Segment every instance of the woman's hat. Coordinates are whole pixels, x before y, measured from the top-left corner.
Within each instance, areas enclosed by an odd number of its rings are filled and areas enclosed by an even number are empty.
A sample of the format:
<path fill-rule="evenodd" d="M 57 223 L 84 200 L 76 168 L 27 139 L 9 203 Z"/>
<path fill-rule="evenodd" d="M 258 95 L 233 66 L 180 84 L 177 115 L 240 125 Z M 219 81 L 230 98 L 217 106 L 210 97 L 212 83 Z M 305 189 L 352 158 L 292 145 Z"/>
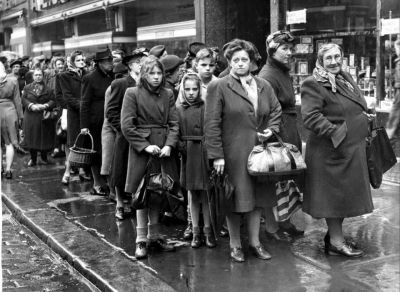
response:
<path fill-rule="evenodd" d="M 161 58 L 160 61 L 163 65 L 166 73 L 174 70 L 179 66 L 184 63 L 183 59 L 182 59 L 175 55 L 168 55 L 166 56 Z"/>
<path fill-rule="evenodd" d="M 11 68 L 15 65 L 20 64 L 18 65 L 22 66 L 22 62 L 21 59 L 17 59 L 13 61 L 10 63 L 10 68 Z"/>
<path fill-rule="evenodd" d="M 122 59 L 122 63 L 125 63 L 123 64 L 128 65 L 129 61 L 135 58 L 140 58 L 146 56 L 147 56 L 147 52 L 142 48 L 138 48 L 138 49 L 133 50 L 131 54 L 126 56 Z"/>
<path fill-rule="evenodd" d="M 166 49 L 164 45 L 159 45 L 152 47 L 149 52 L 149 55 L 152 55 L 158 58 L 160 58 L 164 53 Z"/>
<path fill-rule="evenodd" d="M 94 56 L 93 61 L 97 62 L 102 60 L 106 60 L 108 59 L 112 60 L 112 54 L 109 48 L 106 49 L 108 50 L 96 52 L 95 57 Z"/>
<path fill-rule="evenodd" d="M 287 43 L 293 43 L 295 39 L 293 35 L 288 31 L 282 30 L 273 33 L 268 36 L 266 40 L 266 46 L 268 55 L 271 56 L 277 49 L 280 45 Z"/>

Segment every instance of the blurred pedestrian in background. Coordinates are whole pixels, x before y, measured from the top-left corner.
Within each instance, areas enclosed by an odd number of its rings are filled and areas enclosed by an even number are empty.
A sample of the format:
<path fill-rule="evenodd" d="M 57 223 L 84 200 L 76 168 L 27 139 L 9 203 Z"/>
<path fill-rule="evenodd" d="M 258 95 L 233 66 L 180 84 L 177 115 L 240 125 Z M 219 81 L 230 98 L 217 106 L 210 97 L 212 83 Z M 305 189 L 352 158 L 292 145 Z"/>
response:
<path fill-rule="evenodd" d="M 33 70 L 33 83 L 26 85 L 22 97 L 22 101 L 25 107 L 24 120 L 23 126 L 25 135 L 25 143 L 30 152 L 31 157 L 28 163 L 28 166 L 35 166 L 37 163 L 37 155 L 40 151 L 41 164 L 48 164 L 48 160 L 47 156 L 48 152 L 52 150 L 54 146 L 55 136 L 55 118 L 51 116 L 52 110 L 55 106 L 55 100 L 54 91 L 50 88 L 46 86 L 43 80 L 44 76 L 44 72 L 39 66 Z M 49 117 L 45 118 L 44 112 L 48 112 Z"/>
<path fill-rule="evenodd" d="M 349 74 L 341 70 L 343 59 L 343 49 L 336 44 L 325 44 L 318 50 L 316 66 L 313 71 L 313 75 L 307 78 L 301 86 L 302 114 L 305 127 L 310 130 L 305 157 L 307 167 L 303 206 L 303 210 L 315 218 L 324 218 L 329 229 L 324 239 L 325 243 L 325 253 L 330 254 L 338 254 L 350 257 L 357 257 L 362 255 L 363 251 L 345 241 L 342 224 L 345 218 L 359 216 L 373 211 L 373 205 L 367 165 L 366 148 L 366 138 L 368 134 L 368 122 L 372 117 L 367 114 L 367 105 L 364 97 L 357 85 Z"/>
<path fill-rule="evenodd" d="M 11 168 L 13 161 L 15 152 L 15 148 L 19 148 L 18 133 L 19 128 L 22 122 L 23 116 L 20 94 L 17 79 L 7 75 L 5 68 L 2 62 L 0 62 L 0 114 L 1 140 L 5 147 L 6 161 L 5 168 L 3 168 L 2 157 L 0 153 L 1 163 L 1 174 L 5 173 L 6 179 L 12 179 L 12 173 Z"/>

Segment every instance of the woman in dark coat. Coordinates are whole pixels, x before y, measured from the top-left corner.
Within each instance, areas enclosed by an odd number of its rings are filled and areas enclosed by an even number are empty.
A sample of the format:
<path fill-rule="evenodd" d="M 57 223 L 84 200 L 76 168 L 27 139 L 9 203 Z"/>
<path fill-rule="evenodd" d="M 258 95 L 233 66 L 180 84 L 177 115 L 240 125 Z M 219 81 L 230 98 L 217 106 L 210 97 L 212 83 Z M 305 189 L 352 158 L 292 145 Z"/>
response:
<path fill-rule="evenodd" d="M 97 52 L 94 60 L 96 63 L 96 68 L 91 72 L 83 77 L 82 86 L 82 95 L 80 113 L 80 117 L 81 133 L 84 134 L 90 133 L 93 137 L 94 149 L 96 153 L 93 160 L 91 168 L 94 181 L 91 194 L 105 196 L 108 192 L 105 180 L 100 174 L 101 160 L 101 152 L 102 148 L 101 139 L 101 133 L 104 120 L 104 110 L 105 94 L 106 90 L 114 79 L 112 69 L 113 69 L 112 56 L 110 50 L 107 50 L 102 52 Z"/>
<path fill-rule="evenodd" d="M 277 31 L 266 38 L 268 58 L 266 63 L 261 70 L 258 76 L 268 81 L 271 85 L 279 101 L 282 108 L 282 114 L 279 134 L 283 141 L 295 145 L 301 151 L 302 147 L 302 143 L 297 125 L 297 119 L 296 102 L 292 80 L 289 73 L 293 60 L 292 56 L 294 48 L 294 37 L 289 31 Z M 265 209 L 266 229 L 267 235 L 278 240 L 284 240 L 288 239 L 283 232 L 285 232 L 293 236 L 303 235 L 304 231 L 299 230 L 288 220 L 277 225 L 273 213 L 272 208 Z M 279 182 L 288 184 L 289 180 Z M 298 179 L 297 183 L 305 184 Z"/>
<path fill-rule="evenodd" d="M 231 69 L 230 74 L 218 80 L 211 82 L 207 91 L 205 115 L 205 133 L 208 158 L 213 161 L 213 165 L 218 173 L 226 172 L 235 188 L 232 212 L 228 214 L 227 220 L 230 237 L 231 256 L 234 261 L 244 262 L 244 255 L 241 247 L 240 232 L 240 222 L 241 214 L 246 214 L 248 218 L 248 225 L 250 246 L 253 252 L 258 258 L 266 260 L 271 258 L 270 254 L 264 249 L 259 240 L 259 235 L 261 208 L 266 206 L 268 194 L 265 185 L 256 182 L 256 178 L 249 175 L 247 168 L 248 157 L 253 148 L 257 143 L 257 136 L 261 140 L 270 138 L 272 131 L 279 132 L 281 108 L 271 86 L 264 80 L 250 75 L 250 63 L 255 60 L 255 51 L 249 42 L 241 40 L 231 41 L 225 51 L 225 55 L 229 62 Z"/>
<path fill-rule="evenodd" d="M 358 216 L 372 212 L 373 208 L 367 165 L 366 150 L 366 138 L 368 134 L 368 122 L 371 116 L 366 113 L 367 109 L 366 101 L 350 75 L 341 71 L 343 52 L 337 44 L 328 44 L 321 47 L 318 53 L 317 63 L 312 75 L 305 80 L 301 87 L 302 107 L 302 114 L 305 127 L 311 131 L 307 143 L 305 158 L 307 166 L 303 210 L 315 218 L 325 218 L 328 226 L 328 232 L 325 238 L 325 253 L 346 255 L 350 257 L 361 256 L 364 252 L 345 242 L 342 229 L 343 218 Z"/>
<path fill-rule="evenodd" d="M 159 60 L 151 56 L 142 61 L 139 83 L 137 87 L 127 89 L 123 101 L 121 115 L 121 129 L 130 146 L 126 185 L 125 191 L 131 193 L 136 192 L 146 172 L 161 173 L 161 164 L 165 171 L 175 182 L 179 180 L 175 159 L 170 153 L 177 145 L 179 128 L 174 96 L 172 91 L 164 87 L 165 77 L 164 69 Z M 161 207 L 156 194 L 150 193 L 150 201 L 147 208 L 137 210 L 136 247 L 135 258 L 147 258 L 147 241 L 150 240 L 149 245 L 156 247 L 164 251 L 173 251 L 174 247 L 161 238 L 159 231 L 159 212 Z"/>
<path fill-rule="evenodd" d="M 80 132 L 80 113 L 81 91 L 82 80 L 85 73 L 84 71 L 85 63 L 83 53 L 80 51 L 76 51 L 71 54 L 69 63 L 66 72 L 63 72 L 58 75 L 58 79 L 62 94 L 63 101 L 66 105 L 67 111 L 67 137 L 66 158 L 66 168 L 61 182 L 66 185 L 69 183 L 70 177 L 70 171 L 71 169 L 69 161 L 69 148 L 73 146 L 77 137 Z"/>
<path fill-rule="evenodd" d="M 212 248 L 216 246 L 215 238 L 210 226 L 210 212 L 207 195 L 209 175 L 209 170 L 206 151 L 204 144 L 204 102 L 201 96 L 202 83 L 200 77 L 195 73 L 188 73 L 183 77 L 181 88 L 183 101 L 177 106 L 179 120 L 180 136 L 180 151 L 182 156 L 181 163 L 181 186 L 185 188 L 188 192 L 190 211 L 193 227 L 193 239 L 191 245 L 194 249 L 200 247 L 202 243 L 199 226 L 200 210 L 203 215 L 205 243 L 207 247 Z"/>
<path fill-rule="evenodd" d="M 48 164 L 47 156 L 48 152 L 53 149 L 55 140 L 55 119 L 43 119 L 43 113 L 45 110 L 50 111 L 55 107 L 55 98 L 53 90 L 47 87 L 46 86 L 43 81 L 43 70 L 37 67 L 33 72 L 33 82 L 30 84 L 25 86 L 22 98 L 22 103 L 25 108 L 24 119 L 24 125 L 25 141 L 27 146 L 30 150 L 31 158 L 28 163 L 28 166 L 35 166 L 37 162 L 37 152 L 40 151 L 42 162 L 42 164 Z"/>

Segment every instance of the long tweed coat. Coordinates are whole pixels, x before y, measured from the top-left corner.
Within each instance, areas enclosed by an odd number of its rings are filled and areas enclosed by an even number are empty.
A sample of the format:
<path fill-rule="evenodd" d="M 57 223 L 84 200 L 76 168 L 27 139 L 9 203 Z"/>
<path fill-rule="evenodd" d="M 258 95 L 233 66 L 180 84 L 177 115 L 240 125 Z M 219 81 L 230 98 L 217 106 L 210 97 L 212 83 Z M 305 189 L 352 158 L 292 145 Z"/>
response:
<path fill-rule="evenodd" d="M 178 141 L 179 127 L 177 114 L 175 104 L 175 99 L 172 91 L 163 87 L 157 95 L 140 86 L 127 89 L 122 103 L 121 120 L 121 129 L 123 134 L 129 143 L 129 155 L 125 191 L 131 193 L 136 192 L 141 180 L 145 174 L 150 155 L 143 150 L 150 145 L 156 145 L 161 148 L 164 146 L 170 146 L 174 149 Z M 173 154 L 169 157 L 161 158 L 160 161 L 165 169 L 166 173 L 170 175 L 173 180 L 177 182 L 179 180 L 176 163 Z"/>
<path fill-rule="evenodd" d="M 234 195 L 234 212 L 250 212 L 257 206 L 263 206 L 266 198 L 271 195 L 266 194 L 267 188 L 256 181 L 255 177 L 250 176 L 247 170 L 247 162 L 249 154 L 255 145 L 258 144 L 257 133 L 269 128 L 279 133 L 279 128 L 281 113 L 281 107 L 276 97 L 272 88 L 267 81 L 254 76 L 256 81 L 258 90 L 258 110 L 256 115 L 253 106 L 240 82 L 230 75 L 228 75 L 218 80 L 212 81 L 209 85 L 207 91 L 205 114 L 205 137 L 207 153 L 210 160 L 221 158 L 225 158 L 225 171 L 235 188 Z"/>
<path fill-rule="evenodd" d="M 344 72 L 344 77 L 351 83 L 355 90 L 354 94 L 344 85 L 338 84 L 336 93 L 332 92 L 330 82 L 319 82 L 312 76 L 308 77 L 301 86 L 302 112 L 305 127 L 311 131 L 307 144 L 305 158 L 307 166 L 303 210 L 316 218 L 342 218 L 356 216 L 371 212 L 373 208 L 366 158 L 366 138 L 368 134 L 368 121 L 366 116 L 363 112 L 367 111 L 366 101 L 358 89 L 357 85 L 348 74 Z M 343 140 L 335 138 L 342 128 L 345 135 Z M 341 144 L 334 148 L 333 141 Z"/>
<path fill-rule="evenodd" d="M 31 149 L 49 151 L 54 147 L 55 137 L 55 125 L 56 121 L 52 119 L 50 120 L 42 120 L 43 116 L 43 111 L 38 112 L 34 112 L 28 109 L 29 104 L 49 104 L 49 111 L 55 107 L 55 98 L 53 90 L 45 86 L 40 94 L 38 95 L 33 91 L 34 83 L 25 86 L 23 95 L 22 96 L 22 103 L 25 108 L 23 127 L 25 135 L 25 141 L 28 148 Z"/>

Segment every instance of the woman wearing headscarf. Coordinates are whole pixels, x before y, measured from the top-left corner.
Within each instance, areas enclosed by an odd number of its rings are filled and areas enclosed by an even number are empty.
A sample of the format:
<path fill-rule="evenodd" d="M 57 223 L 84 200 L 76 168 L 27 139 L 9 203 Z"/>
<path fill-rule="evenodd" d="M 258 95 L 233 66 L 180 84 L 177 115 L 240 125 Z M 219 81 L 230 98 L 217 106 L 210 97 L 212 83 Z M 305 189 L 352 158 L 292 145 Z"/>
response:
<path fill-rule="evenodd" d="M 279 101 L 282 108 L 282 113 L 279 134 L 283 141 L 296 146 L 301 151 L 302 147 L 302 143 L 297 126 L 297 113 L 295 105 L 296 101 L 293 86 L 292 79 L 289 73 L 293 60 L 292 56 L 294 49 L 294 41 L 295 39 L 291 33 L 287 31 L 277 31 L 268 36 L 266 42 L 268 57 L 267 61 L 261 70 L 258 76 L 268 81 L 271 85 Z M 299 230 L 288 220 L 279 224 L 276 222 L 271 208 L 265 209 L 266 228 L 266 232 L 268 236 L 277 240 L 284 240 L 288 239 L 284 233 L 287 233 L 292 236 L 304 235 L 304 231 Z M 290 181 L 281 181 L 280 183 L 288 184 Z"/>
<path fill-rule="evenodd" d="M 65 171 L 61 182 L 65 185 L 69 185 L 71 167 L 69 161 L 69 148 L 73 146 L 77 137 L 80 132 L 80 113 L 81 91 L 83 77 L 85 73 L 84 69 L 85 65 L 84 54 L 80 51 L 74 51 L 71 55 L 67 70 L 59 74 L 58 79 L 62 94 L 63 101 L 66 105 L 67 113 L 67 139 Z"/>
<path fill-rule="evenodd" d="M 23 117 L 23 115 L 20 94 L 17 79 L 7 75 L 3 63 L 0 61 L 0 114 L 1 136 L 1 140 L 4 141 L 6 152 L 6 162 L 5 171 L 2 167 L 2 175 L 4 171 L 6 179 L 12 179 L 12 174 L 11 167 L 14 157 L 15 146 L 19 148 L 17 132 Z"/>
<path fill-rule="evenodd" d="M 37 163 L 37 155 L 39 151 L 42 159 L 41 164 L 48 164 L 47 155 L 49 151 L 53 149 L 55 138 L 55 119 L 44 119 L 43 111 L 51 111 L 55 106 L 55 98 L 53 90 L 47 87 L 43 81 L 43 77 L 44 73 L 42 69 L 37 67 L 33 71 L 33 82 L 25 86 L 25 87 L 22 97 L 22 102 L 25 108 L 24 119 L 24 124 L 25 142 L 30 151 L 31 158 L 28 163 L 28 166 L 35 166 Z"/>
<path fill-rule="evenodd" d="M 373 204 L 371 196 L 366 154 L 366 138 L 368 134 L 368 123 L 372 116 L 367 113 L 367 105 L 365 99 L 350 75 L 342 70 L 343 52 L 341 47 L 335 44 L 325 44 L 318 51 L 316 66 L 312 76 L 308 77 L 301 86 L 302 114 L 305 127 L 311 131 L 307 141 L 305 159 L 307 166 L 303 210 L 315 218 L 324 218 L 328 227 L 328 231 L 325 236 L 325 253 L 330 254 L 337 254 L 349 257 L 357 257 L 362 255 L 363 251 L 357 248 L 352 244 L 345 241 L 342 227 L 344 218 L 359 216 L 373 211 Z"/>
<path fill-rule="evenodd" d="M 233 206 L 227 217 L 227 221 L 230 237 L 231 258 L 237 262 L 245 262 L 240 236 L 241 215 L 247 216 L 250 249 L 257 258 L 268 261 L 271 257 L 260 242 L 259 234 L 261 210 L 267 205 L 268 191 L 265 185 L 257 182 L 256 178 L 249 175 L 247 168 L 248 157 L 258 140 L 263 141 L 269 139 L 274 131 L 279 132 L 281 108 L 272 88 L 265 80 L 255 77 L 250 73 L 251 63 L 255 61 L 255 51 L 251 43 L 243 40 L 235 40 L 229 43 L 224 53 L 231 68 L 229 75 L 210 83 L 207 90 L 205 113 L 205 141 L 208 157 L 217 173 L 221 174 L 225 172 L 234 186 L 233 201 Z"/>

